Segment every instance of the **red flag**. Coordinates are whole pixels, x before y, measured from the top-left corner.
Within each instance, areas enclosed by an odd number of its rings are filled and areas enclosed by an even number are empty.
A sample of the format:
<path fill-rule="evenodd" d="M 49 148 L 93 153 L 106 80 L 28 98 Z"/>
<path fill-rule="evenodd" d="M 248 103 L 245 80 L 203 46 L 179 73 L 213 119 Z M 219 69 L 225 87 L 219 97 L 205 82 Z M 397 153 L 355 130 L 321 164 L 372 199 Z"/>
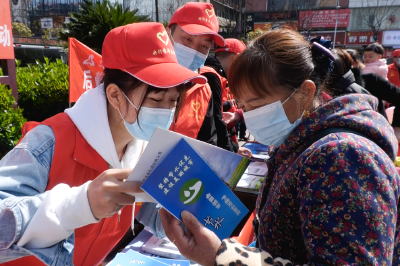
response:
<path fill-rule="evenodd" d="M 85 45 L 73 38 L 69 38 L 69 102 L 76 102 L 81 95 L 86 91 L 93 88 L 97 87 L 100 83 L 103 76 L 102 56 L 97 53 Z"/>
<path fill-rule="evenodd" d="M 10 11 L 10 1 L 6 0 L 1 0 L 0 3 L 0 59 L 14 59 L 14 51 L 13 44 L 12 29 Z"/>

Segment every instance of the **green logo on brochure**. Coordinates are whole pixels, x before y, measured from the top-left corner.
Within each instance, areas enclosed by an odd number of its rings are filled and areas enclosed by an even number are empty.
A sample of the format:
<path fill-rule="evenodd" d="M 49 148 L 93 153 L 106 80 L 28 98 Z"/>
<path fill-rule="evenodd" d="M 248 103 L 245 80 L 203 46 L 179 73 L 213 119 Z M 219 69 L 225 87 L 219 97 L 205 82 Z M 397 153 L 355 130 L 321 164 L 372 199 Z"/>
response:
<path fill-rule="evenodd" d="M 199 200 L 203 193 L 204 189 L 201 181 L 197 179 L 192 179 L 188 181 L 181 187 L 181 189 L 179 195 L 181 202 L 185 204 L 186 205 L 190 205 L 195 203 Z"/>

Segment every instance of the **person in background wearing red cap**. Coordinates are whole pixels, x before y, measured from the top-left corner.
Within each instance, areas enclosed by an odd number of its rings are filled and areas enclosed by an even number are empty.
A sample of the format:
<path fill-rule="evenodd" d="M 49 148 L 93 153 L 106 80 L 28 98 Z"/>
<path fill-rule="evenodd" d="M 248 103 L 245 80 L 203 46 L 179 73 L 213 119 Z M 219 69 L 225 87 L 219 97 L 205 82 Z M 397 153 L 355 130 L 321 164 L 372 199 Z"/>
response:
<path fill-rule="evenodd" d="M 388 73 L 387 77 L 389 81 L 393 84 L 398 87 L 400 87 L 400 49 L 396 49 L 392 54 L 393 63 L 392 64 L 388 66 Z"/>
<path fill-rule="evenodd" d="M 1 265 L 27 265 L 31 266 L 46 265 L 99 265 L 130 227 L 132 218 L 132 206 L 136 198 L 126 193 L 142 193 L 139 182 L 125 181 L 137 162 L 156 127 L 168 129 L 174 117 L 178 115 L 188 83 L 206 84 L 206 78 L 179 65 L 175 56 L 176 52 L 163 25 L 159 23 L 148 22 L 131 24 L 113 29 L 104 40 L 102 55 L 104 70 L 103 82 L 100 86 L 84 93 L 73 107 L 40 123 L 30 122 L 24 125 L 24 135 L 17 146 L 0 161 L 0 233 L 1 237 L 0 258 Z"/>
<path fill-rule="evenodd" d="M 226 149 L 236 152 L 238 151 L 238 145 L 235 132 L 234 131 L 234 126 L 228 129 L 226 124 L 222 118 L 222 111 L 228 111 L 233 112 L 236 110 L 233 99 L 228 86 L 227 74 L 235 56 L 245 50 L 245 44 L 239 40 L 232 38 L 225 39 L 225 46 L 223 47 L 218 46 L 215 52 L 215 56 L 209 56 L 206 60 L 205 67 L 201 68 L 200 73 L 206 77 L 211 88 L 214 105 L 214 116 L 218 138 L 218 147 L 226 147 Z M 232 134 L 232 139 L 229 133 L 229 130 Z"/>
<path fill-rule="evenodd" d="M 189 2 L 178 9 L 173 15 L 168 26 L 167 31 L 170 36 L 173 43 L 177 59 L 179 64 L 197 73 L 203 67 L 208 54 L 214 43 L 220 46 L 224 46 L 224 38 L 218 34 L 219 24 L 213 7 L 210 3 Z M 182 111 L 178 117 L 172 124 L 170 130 L 226 149 L 226 144 L 219 145 L 214 115 L 215 107 L 210 87 L 207 83 L 206 85 L 196 85 L 189 90 L 186 95 L 186 99 L 182 107 Z"/>

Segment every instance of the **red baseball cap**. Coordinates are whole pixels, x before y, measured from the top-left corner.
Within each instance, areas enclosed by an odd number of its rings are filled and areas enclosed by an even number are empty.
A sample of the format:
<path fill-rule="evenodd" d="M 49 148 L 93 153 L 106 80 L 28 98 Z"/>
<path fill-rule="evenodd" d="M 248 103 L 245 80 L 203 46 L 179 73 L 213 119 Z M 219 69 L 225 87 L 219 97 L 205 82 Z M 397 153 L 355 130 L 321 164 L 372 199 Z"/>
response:
<path fill-rule="evenodd" d="M 221 46 L 225 46 L 224 39 L 222 36 L 218 34 L 219 26 L 213 5 L 208 3 L 192 2 L 188 2 L 183 6 L 177 9 L 171 18 L 170 22 L 168 25 L 168 27 L 173 24 L 178 24 L 183 30 L 192 35 L 199 35 L 210 34 L 214 36 L 214 41 L 217 45 Z"/>
<path fill-rule="evenodd" d="M 400 57 L 400 49 L 398 49 L 394 51 L 393 50 L 392 57 Z"/>
<path fill-rule="evenodd" d="M 118 69 L 126 72 L 145 83 L 158 88 L 167 88 L 176 86 L 190 81 L 195 83 L 204 84 L 208 81 L 206 78 L 178 64 L 173 46 L 165 29 L 161 23 L 151 22 L 144 22 L 140 23 L 135 23 L 115 28 L 108 33 L 104 41 L 102 51 L 102 63 L 105 68 Z"/>
<path fill-rule="evenodd" d="M 215 53 L 222 52 L 228 52 L 236 54 L 242 53 L 246 48 L 245 44 L 241 41 L 237 39 L 233 38 L 229 38 L 225 39 L 225 46 L 223 47 L 217 47 L 215 51 Z"/>

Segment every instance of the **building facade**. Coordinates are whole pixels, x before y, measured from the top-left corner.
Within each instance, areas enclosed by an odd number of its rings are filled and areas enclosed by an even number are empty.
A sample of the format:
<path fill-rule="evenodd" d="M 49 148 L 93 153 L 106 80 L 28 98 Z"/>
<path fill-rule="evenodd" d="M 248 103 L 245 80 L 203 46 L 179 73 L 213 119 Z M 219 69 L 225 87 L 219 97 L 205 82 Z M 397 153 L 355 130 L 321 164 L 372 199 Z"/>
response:
<path fill-rule="evenodd" d="M 291 0 L 246 0 L 246 16 L 253 18 L 253 28 L 249 27 L 248 30 L 255 29 L 267 30 L 283 24 L 289 24 L 309 38 L 321 35 L 328 40 L 335 41 L 335 47 L 349 47 L 359 49 L 363 49 L 367 45 L 374 42 L 378 42 L 384 45 L 387 51 L 384 57 L 390 57 L 392 49 L 400 48 L 400 0 Z"/>

